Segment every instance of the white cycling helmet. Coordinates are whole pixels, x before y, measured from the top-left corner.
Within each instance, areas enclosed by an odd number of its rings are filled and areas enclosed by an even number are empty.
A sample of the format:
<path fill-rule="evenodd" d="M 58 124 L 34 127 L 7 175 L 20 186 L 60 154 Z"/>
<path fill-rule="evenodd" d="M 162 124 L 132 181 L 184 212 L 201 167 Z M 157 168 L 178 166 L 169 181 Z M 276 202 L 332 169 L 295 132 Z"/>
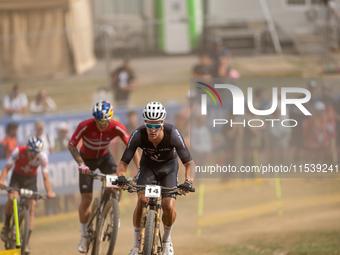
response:
<path fill-rule="evenodd" d="M 105 101 L 101 100 L 103 101 L 98 101 L 93 107 L 93 116 L 96 118 L 94 119 L 99 121 L 103 120 L 109 120 L 112 118 L 113 114 L 113 108 L 111 104 L 107 101 Z"/>
<path fill-rule="evenodd" d="M 41 152 L 44 146 L 44 145 L 41 139 L 35 136 L 30 136 L 27 140 L 27 149 L 29 149 L 33 154 Z"/>
<path fill-rule="evenodd" d="M 142 116 L 145 121 L 147 120 L 152 121 L 164 121 L 166 117 L 166 112 L 165 108 L 161 103 L 157 102 L 150 102 L 144 107 Z"/>

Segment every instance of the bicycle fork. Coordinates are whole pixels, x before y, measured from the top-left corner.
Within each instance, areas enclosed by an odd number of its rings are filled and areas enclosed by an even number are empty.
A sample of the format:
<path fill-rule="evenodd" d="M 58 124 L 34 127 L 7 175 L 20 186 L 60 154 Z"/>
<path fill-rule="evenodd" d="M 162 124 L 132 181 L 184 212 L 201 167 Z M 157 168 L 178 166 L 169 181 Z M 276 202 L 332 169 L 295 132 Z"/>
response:
<path fill-rule="evenodd" d="M 154 234 L 154 249 L 153 254 L 158 254 L 158 242 L 160 242 L 160 221 L 161 209 L 161 205 L 159 204 L 157 204 L 156 215 L 155 229 Z"/>

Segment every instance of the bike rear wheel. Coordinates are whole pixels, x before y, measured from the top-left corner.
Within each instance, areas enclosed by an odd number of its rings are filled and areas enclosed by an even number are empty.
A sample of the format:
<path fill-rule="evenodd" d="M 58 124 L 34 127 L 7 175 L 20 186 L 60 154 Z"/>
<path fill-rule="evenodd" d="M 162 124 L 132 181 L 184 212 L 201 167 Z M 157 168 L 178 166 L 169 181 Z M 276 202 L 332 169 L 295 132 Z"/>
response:
<path fill-rule="evenodd" d="M 91 224 L 88 225 L 88 231 L 89 239 L 88 248 L 86 254 L 91 255 L 97 255 L 95 247 L 96 247 L 96 243 L 98 226 L 98 220 L 96 216 L 92 221 Z M 91 220 L 94 214 L 95 214 L 100 203 L 100 202 L 99 198 L 95 198 L 93 201 L 91 208 L 90 218 Z"/>
<path fill-rule="evenodd" d="M 149 210 L 147 214 L 147 216 L 145 228 L 145 235 L 144 240 L 143 255 L 151 255 L 153 250 L 154 231 L 155 227 L 155 211 L 153 210 Z"/>
<path fill-rule="evenodd" d="M 119 220 L 119 207 L 117 199 L 111 199 L 107 201 L 107 202 L 104 208 L 99 226 L 99 230 L 97 238 L 97 255 L 112 255 L 114 250 L 117 237 Z"/>
<path fill-rule="evenodd" d="M 21 245 L 21 255 L 25 255 L 25 249 L 27 245 L 29 232 L 29 224 L 30 219 L 29 210 L 25 209 L 19 213 L 19 226 Z"/>

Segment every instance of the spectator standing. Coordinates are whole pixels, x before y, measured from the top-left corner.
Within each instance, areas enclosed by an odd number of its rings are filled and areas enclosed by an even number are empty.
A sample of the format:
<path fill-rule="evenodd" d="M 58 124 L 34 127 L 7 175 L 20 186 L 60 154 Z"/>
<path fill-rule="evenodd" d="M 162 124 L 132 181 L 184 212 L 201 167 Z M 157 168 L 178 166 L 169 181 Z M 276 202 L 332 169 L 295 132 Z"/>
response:
<path fill-rule="evenodd" d="M 55 111 L 57 107 L 54 101 L 51 97 L 47 95 L 47 91 L 45 89 L 41 89 L 36 96 L 36 97 L 30 104 L 30 112 L 33 113 L 37 114 L 42 113 L 53 112 Z"/>
<path fill-rule="evenodd" d="M 18 142 L 16 136 L 17 136 L 18 124 L 14 122 L 11 122 L 7 124 L 6 131 L 6 136 L 1 142 L 1 143 L 5 149 L 6 154 L 6 158 L 8 159 L 12 153 L 13 150 L 17 147 L 18 147 Z"/>
<path fill-rule="evenodd" d="M 128 123 L 125 125 L 127 132 L 131 135 L 132 132 L 138 128 L 138 127 L 142 124 L 138 123 L 138 118 L 137 114 L 134 110 L 130 110 L 127 114 L 128 119 Z"/>
<path fill-rule="evenodd" d="M 35 121 L 35 133 L 36 137 L 37 137 L 43 141 L 44 145 L 43 149 L 41 150 L 44 152 L 48 155 L 51 153 L 55 153 L 55 140 L 52 135 L 46 133 L 45 130 L 45 122 L 40 119 Z M 53 200 L 48 200 L 50 199 L 45 200 L 45 211 L 46 215 L 52 215 L 59 211 L 60 211 L 60 197 L 57 197 Z"/>
<path fill-rule="evenodd" d="M 20 88 L 18 84 L 15 84 L 13 87 L 12 92 L 6 94 L 3 100 L 3 107 L 5 114 L 5 115 L 9 116 L 13 118 L 17 118 L 24 114 L 28 106 L 28 102 L 27 97 L 25 94 L 20 92 Z"/>
<path fill-rule="evenodd" d="M 218 76 L 221 77 L 233 79 L 237 79 L 241 77 L 240 76 L 239 72 L 234 69 L 230 66 L 231 56 L 227 57 L 222 56 L 221 58 L 220 56 L 220 63 L 218 71 Z"/>
<path fill-rule="evenodd" d="M 123 65 L 119 67 L 114 71 L 112 72 L 111 77 L 111 84 L 112 88 L 115 92 L 115 98 L 116 106 L 119 107 L 124 107 L 129 105 L 129 101 L 130 93 L 136 89 L 136 78 L 133 70 L 130 66 L 131 62 L 131 58 L 129 55 L 125 56 L 123 61 Z"/>
<path fill-rule="evenodd" d="M 270 141 L 269 139 L 270 145 L 271 145 L 269 158 L 272 164 L 277 165 L 284 164 L 288 164 L 287 160 L 288 158 L 288 148 L 290 140 L 291 132 L 292 132 L 291 127 L 285 127 L 277 123 L 276 123 L 271 126 L 268 127 L 270 135 Z M 281 115 L 281 108 L 279 105 L 278 107 L 272 115 L 272 118 L 278 120 L 283 121 L 286 117 Z"/>
<path fill-rule="evenodd" d="M 304 142 L 303 133 L 304 124 L 306 120 L 307 117 L 301 111 L 301 110 L 296 107 L 291 107 L 289 115 L 292 120 L 296 120 L 299 124 L 296 126 L 291 128 L 291 134 L 290 147 L 289 154 L 290 162 L 296 164 L 301 164 L 303 163 L 304 151 Z M 301 96 L 297 98 L 304 98 L 304 95 L 299 95 Z M 292 126 L 294 125 L 292 122 Z"/>
<path fill-rule="evenodd" d="M 319 101 L 315 105 L 315 109 L 313 115 L 307 118 L 304 128 L 303 132 L 304 138 L 304 145 L 308 152 L 308 158 L 305 159 L 312 163 L 324 163 L 325 155 L 329 152 L 331 136 L 330 135 L 328 126 L 329 124 L 328 115 L 326 111 L 326 106 L 323 102 Z"/>
<path fill-rule="evenodd" d="M 199 63 L 193 67 L 192 74 L 192 78 L 212 78 L 213 76 L 213 67 L 211 63 L 211 61 L 208 54 L 206 53 L 202 53 L 204 54 L 201 54 L 199 59 Z"/>
<path fill-rule="evenodd" d="M 228 50 L 228 49 L 223 46 L 223 43 L 221 38 L 216 38 L 214 42 L 213 50 L 210 53 L 210 58 L 212 59 L 213 65 L 213 77 L 219 77 L 219 71 L 221 63 L 221 58 L 226 58 L 226 61 L 228 61 L 228 59 L 231 56 Z"/>
<path fill-rule="evenodd" d="M 45 122 L 42 120 L 37 120 L 35 123 L 35 135 L 43 141 L 44 145 L 43 151 L 48 155 L 48 154 L 56 152 L 55 151 L 55 141 L 52 135 L 46 133 L 45 130 Z"/>
<path fill-rule="evenodd" d="M 55 150 L 56 152 L 61 151 L 68 151 L 68 144 L 70 139 L 69 134 L 69 128 L 67 123 L 62 121 L 58 127 L 58 137 L 55 141 Z"/>

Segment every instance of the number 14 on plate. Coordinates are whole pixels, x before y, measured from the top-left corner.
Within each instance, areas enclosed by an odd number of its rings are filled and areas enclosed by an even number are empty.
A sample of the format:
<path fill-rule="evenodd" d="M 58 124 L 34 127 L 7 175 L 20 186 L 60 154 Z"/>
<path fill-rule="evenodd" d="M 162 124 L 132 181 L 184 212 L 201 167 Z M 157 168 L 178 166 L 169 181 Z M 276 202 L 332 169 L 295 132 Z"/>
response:
<path fill-rule="evenodd" d="M 156 185 L 146 185 L 145 188 L 145 197 L 149 197 L 158 198 L 161 196 L 161 187 Z"/>

